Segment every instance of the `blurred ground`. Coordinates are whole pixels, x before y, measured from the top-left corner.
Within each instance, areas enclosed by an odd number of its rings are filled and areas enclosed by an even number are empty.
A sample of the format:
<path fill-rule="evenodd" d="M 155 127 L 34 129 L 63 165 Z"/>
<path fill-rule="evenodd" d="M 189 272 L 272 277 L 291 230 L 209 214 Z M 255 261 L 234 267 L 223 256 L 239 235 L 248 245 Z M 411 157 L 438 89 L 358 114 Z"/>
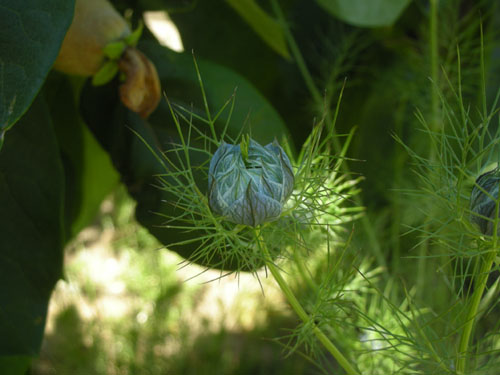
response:
<path fill-rule="evenodd" d="M 293 328 L 296 322 L 273 280 L 267 277 L 264 270 L 259 272 L 260 283 L 254 275 L 244 274 L 222 277 L 220 272 L 185 263 L 178 255 L 161 247 L 151 235 L 133 220 L 134 202 L 120 189 L 115 195 L 103 203 L 100 214 L 95 223 L 83 231 L 66 249 L 65 266 L 65 279 L 59 281 L 51 300 L 42 351 L 32 370 L 32 375 L 127 374 L 297 374 L 319 373 L 313 366 L 297 354 L 286 358 L 284 346 L 273 339 L 287 334 L 286 327 Z"/>

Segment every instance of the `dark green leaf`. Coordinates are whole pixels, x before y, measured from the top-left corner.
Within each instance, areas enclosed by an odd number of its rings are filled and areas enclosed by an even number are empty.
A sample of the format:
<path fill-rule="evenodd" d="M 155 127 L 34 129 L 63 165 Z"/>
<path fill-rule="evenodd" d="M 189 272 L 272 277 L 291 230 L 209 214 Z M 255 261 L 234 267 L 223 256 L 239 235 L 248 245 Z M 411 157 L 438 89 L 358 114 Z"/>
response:
<path fill-rule="evenodd" d="M 293 62 L 286 61 L 267 46 L 241 17 L 235 16 L 234 10 L 229 7 L 225 2 L 217 0 L 206 0 L 196 2 L 196 6 L 192 10 L 181 12 L 173 12 L 169 15 L 179 29 L 186 52 L 194 51 L 198 58 L 205 59 L 226 67 L 244 77 L 265 97 L 272 102 L 273 106 L 283 117 L 287 116 L 287 126 L 293 134 L 297 146 L 301 145 L 309 133 L 312 120 L 310 113 L 306 109 L 310 105 L 311 99 L 300 73 Z M 294 31 L 300 19 L 304 29 L 313 34 L 318 32 L 318 14 L 324 22 L 332 23 L 331 17 L 317 7 L 312 7 L 308 3 L 301 7 L 306 9 L 315 8 L 316 14 L 305 16 L 303 9 L 297 10 L 298 15 L 293 19 Z M 311 54 L 311 59 L 318 63 L 316 55 Z M 312 46 L 317 46 L 318 40 L 313 43 L 305 42 Z M 192 63 L 187 66 L 191 69 Z"/>
<path fill-rule="evenodd" d="M 3 375 L 25 375 L 30 366 L 32 358 L 28 356 L 0 356 L 0 373 Z"/>
<path fill-rule="evenodd" d="M 212 113 L 216 113 L 236 91 L 236 103 L 230 122 L 231 133 L 235 135 L 244 129 L 250 132 L 253 138 L 264 145 L 273 141 L 274 137 L 288 136 L 288 130 L 281 116 L 253 85 L 240 75 L 229 69 L 215 63 L 201 59 L 197 59 L 201 75 L 206 92 L 209 106 Z M 172 52 L 168 49 L 159 46 L 155 43 L 145 42 L 139 46 L 147 56 L 154 62 L 161 80 L 163 89 L 170 98 L 177 100 L 189 107 L 191 103 L 195 103 L 195 109 L 201 111 L 202 105 L 200 88 L 192 56 L 188 54 L 180 54 Z M 156 121 L 157 114 L 152 114 Z M 222 120 L 226 119 L 222 115 Z"/>
<path fill-rule="evenodd" d="M 72 20 L 74 7 L 74 0 L 0 0 L 0 23 L 2 30 L 0 34 L 0 133 L 4 132 L 22 116 L 31 104 L 42 85 L 48 72 L 56 58 L 66 32 Z"/>
<path fill-rule="evenodd" d="M 9 134 L 0 153 L 0 298 L 1 302 L 0 313 L 0 355 L 36 355 L 39 350 L 43 334 L 48 303 L 51 292 L 62 271 L 63 227 L 64 177 L 57 142 L 46 103 L 40 96 Z"/>
<path fill-rule="evenodd" d="M 317 3 L 334 16 L 345 22 L 356 26 L 365 27 L 379 27 L 392 25 L 398 18 L 403 11 L 409 4 L 411 0 L 325 0 L 317 0 Z"/>
<path fill-rule="evenodd" d="M 107 153 L 101 148 L 80 117 L 76 102 L 81 87 L 85 80 L 81 78 L 73 78 L 71 82 L 65 75 L 53 71 L 49 76 L 45 85 L 44 90 L 51 113 L 61 153 L 65 175 L 65 220 L 68 224 L 66 228 L 66 235 L 68 239 L 73 237 L 93 220 L 104 198 L 118 185 L 119 175 L 113 167 Z"/>

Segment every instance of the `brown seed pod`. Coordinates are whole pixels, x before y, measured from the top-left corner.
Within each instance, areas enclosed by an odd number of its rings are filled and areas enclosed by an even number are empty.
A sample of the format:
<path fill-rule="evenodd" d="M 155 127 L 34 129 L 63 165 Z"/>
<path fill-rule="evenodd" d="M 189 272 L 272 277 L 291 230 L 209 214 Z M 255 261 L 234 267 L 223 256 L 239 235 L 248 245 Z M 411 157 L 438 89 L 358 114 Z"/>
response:
<path fill-rule="evenodd" d="M 119 70 L 125 74 L 126 78 L 125 82 L 119 88 L 120 97 L 123 104 L 146 119 L 150 115 L 157 106 L 161 98 L 161 90 L 160 83 L 156 69 L 152 62 L 141 52 L 133 47 L 127 47 L 119 62 Z"/>

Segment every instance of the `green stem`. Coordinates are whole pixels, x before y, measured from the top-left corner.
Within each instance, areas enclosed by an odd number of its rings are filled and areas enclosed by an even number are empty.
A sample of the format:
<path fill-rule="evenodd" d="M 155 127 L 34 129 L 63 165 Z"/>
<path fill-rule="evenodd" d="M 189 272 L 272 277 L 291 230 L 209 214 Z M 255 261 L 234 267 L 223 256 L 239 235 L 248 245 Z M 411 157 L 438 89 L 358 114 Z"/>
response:
<path fill-rule="evenodd" d="M 483 112 L 483 121 L 486 122 L 488 117 L 487 107 L 486 92 L 486 82 L 485 84 L 486 76 L 485 70 L 484 53 L 484 42 L 483 27 L 482 20 L 480 20 L 480 35 L 481 47 L 480 51 L 481 51 L 480 57 L 481 71 L 481 81 Z"/>
<path fill-rule="evenodd" d="M 390 234 L 392 249 L 392 268 L 393 274 L 398 275 L 400 271 L 401 243 L 400 244 L 402 215 L 401 210 L 403 204 L 402 202 L 401 193 L 395 194 L 392 203 L 393 220 L 391 221 L 390 228 Z M 406 153 L 401 152 L 401 148 L 397 148 L 395 151 L 394 164 L 394 189 L 402 189 L 403 171 L 405 167 L 405 159 Z M 407 107 L 408 100 L 404 98 L 396 112 L 395 129 L 395 134 L 403 140 L 403 129 L 404 119 Z"/>
<path fill-rule="evenodd" d="M 492 250 L 485 255 L 481 256 L 480 261 L 482 261 L 481 267 L 479 273 L 475 275 L 474 287 L 475 287 L 467 314 L 462 334 L 460 338 L 457 363 L 457 373 L 461 375 L 465 374 L 467 359 L 467 355 L 469 343 L 473 330 L 475 321 L 478 320 L 478 311 L 487 282 L 489 274 L 495 260 L 497 254 L 498 234 L 498 227 L 500 220 L 499 216 L 500 208 L 500 199 L 497 199 L 494 214 L 495 220 L 493 221 Z"/>
<path fill-rule="evenodd" d="M 305 323 L 309 323 L 311 319 L 300 303 L 297 299 L 278 269 L 274 264 L 266 245 L 263 240 L 259 230 L 257 230 L 256 233 L 257 242 L 264 255 L 266 265 L 270 271 L 282 291 L 285 295 L 288 301 L 301 320 Z M 350 363 L 338 349 L 323 332 L 318 326 L 313 325 L 313 331 L 317 338 L 332 355 L 343 369 L 350 375 L 361 375 Z"/>
<path fill-rule="evenodd" d="M 439 124 L 438 117 L 439 119 L 439 96 L 438 87 L 439 77 L 438 72 L 439 66 L 438 43 L 438 32 L 437 28 L 438 22 L 438 4 L 439 0 L 431 0 L 430 5 L 431 5 L 430 22 L 430 47 L 431 69 L 432 88 L 431 95 L 431 100 L 432 118 L 431 129 L 435 131 L 438 130 Z"/>
<path fill-rule="evenodd" d="M 465 374 L 467 359 L 467 353 L 470 340 L 478 312 L 478 308 L 480 304 L 487 282 L 488 276 L 494 261 L 497 252 L 493 249 L 492 251 L 486 254 L 484 258 L 481 259 L 483 262 L 475 283 L 475 288 L 470 305 L 469 309 L 466 316 L 466 322 L 460 339 L 457 364 L 457 374 Z M 494 240 L 494 247 L 496 247 L 496 237 Z"/>
<path fill-rule="evenodd" d="M 438 70 L 439 66 L 438 43 L 438 4 L 439 0 L 430 0 L 430 13 L 429 28 L 430 38 L 429 43 L 430 47 L 431 77 L 432 82 L 431 93 L 431 115 L 430 128 L 432 132 L 440 132 L 439 117 L 440 110 L 439 105 L 439 96 L 438 85 L 439 79 Z M 419 248 L 419 257 L 417 267 L 417 294 L 421 297 L 426 289 L 425 283 L 427 267 L 427 257 L 429 250 L 429 239 L 422 242 Z M 430 147 L 429 160 L 433 163 L 436 157 L 434 148 Z M 431 230 L 429 224 L 425 224 L 424 230 L 426 234 Z"/>

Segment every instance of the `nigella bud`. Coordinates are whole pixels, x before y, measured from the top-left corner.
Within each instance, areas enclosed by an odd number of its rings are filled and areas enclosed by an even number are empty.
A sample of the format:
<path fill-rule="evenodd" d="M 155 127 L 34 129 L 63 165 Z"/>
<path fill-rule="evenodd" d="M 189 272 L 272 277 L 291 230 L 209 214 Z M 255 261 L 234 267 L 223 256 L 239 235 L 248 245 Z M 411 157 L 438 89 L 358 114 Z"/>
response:
<path fill-rule="evenodd" d="M 286 154 L 276 141 L 263 147 L 251 139 L 246 138 L 241 145 L 234 145 L 223 142 L 214 154 L 210 162 L 208 177 L 208 197 L 211 211 L 224 217 L 231 222 L 255 227 L 265 222 L 278 219 L 285 203 L 293 191 L 294 177 L 290 161 Z"/>
<path fill-rule="evenodd" d="M 496 208 L 499 190 L 500 178 L 500 168 L 497 167 L 493 170 L 479 176 L 476 181 L 471 193 L 470 208 L 472 212 L 471 219 L 472 222 L 478 225 L 482 233 L 486 235 L 492 235 Z M 500 236 L 500 227 L 498 233 Z"/>

